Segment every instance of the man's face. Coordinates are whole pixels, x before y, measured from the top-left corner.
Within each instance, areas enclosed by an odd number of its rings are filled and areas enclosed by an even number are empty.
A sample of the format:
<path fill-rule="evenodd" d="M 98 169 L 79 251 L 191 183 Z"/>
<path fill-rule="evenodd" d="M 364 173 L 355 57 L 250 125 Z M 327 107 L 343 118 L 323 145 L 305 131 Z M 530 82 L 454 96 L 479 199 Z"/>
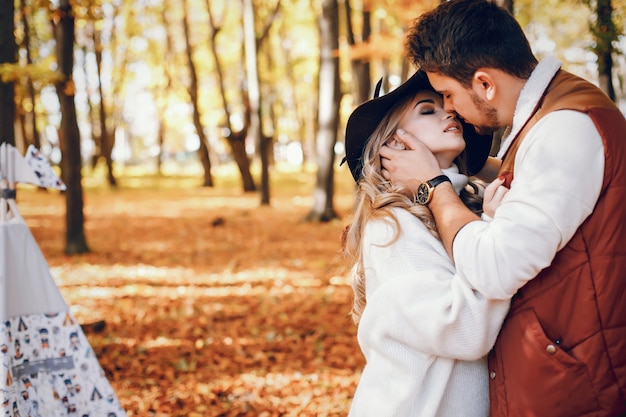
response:
<path fill-rule="evenodd" d="M 497 109 L 484 99 L 474 90 L 466 88 L 456 80 L 450 77 L 438 73 L 428 72 L 428 78 L 435 90 L 439 92 L 443 97 L 445 110 L 449 112 L 456 112 L 460 118 L 473 125 L 478 133 L 482 135 L 486 135 L 494 132 L 500 128 L 498 118 Z"/>

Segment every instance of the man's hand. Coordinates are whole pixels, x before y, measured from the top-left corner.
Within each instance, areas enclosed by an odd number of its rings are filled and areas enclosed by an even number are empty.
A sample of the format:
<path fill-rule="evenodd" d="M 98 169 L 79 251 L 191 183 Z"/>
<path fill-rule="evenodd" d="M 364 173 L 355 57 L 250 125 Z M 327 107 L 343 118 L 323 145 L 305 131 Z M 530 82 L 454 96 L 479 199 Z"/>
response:
<path fill-rule="evenodd" d="M 399 129 L 392 140 L 402 142 L 407 150 L 399 150 L 397 146 L 391 147 L 386 145 L 382 147 L 380 151 L 382 167 L 382 175 L 386 179 L 397 185 L 403 185 L 412 190 L 416 190 L 420 183 L 429 180 L 442 173 L 437 161 L 429 149 L 420 141 L 411 134 L 401 129 Z"/>
<path fill-rule="evenodd" d="M 411 134 L 400 129 L 392 139 L 403 142 L 407 150 L 392 149 L 388 146 L 383 146 L 380 151 L 384 177 L 396 184 L 403 185 L 416 192 L 418 185 L 433 178 L 442 173 L 439 163 L 430 150 L 420 141 Z M 452 260 L 452 243 L 458 231 L 469 222 L 479 220 L 478 216 L 468 209 L 460 199 L 451 183 L 445 182 L 437 187 L 429 206 L 433 214 L 444 246 Z"/>

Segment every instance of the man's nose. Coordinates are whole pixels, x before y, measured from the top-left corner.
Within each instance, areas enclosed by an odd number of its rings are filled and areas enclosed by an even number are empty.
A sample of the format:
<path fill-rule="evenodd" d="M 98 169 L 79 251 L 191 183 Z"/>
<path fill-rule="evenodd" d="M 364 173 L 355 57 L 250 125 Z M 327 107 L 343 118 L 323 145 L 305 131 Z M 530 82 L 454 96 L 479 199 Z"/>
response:
<path fill-rule="evenodd" d="M 455 110 L 454 107 L 450 101 L 450 100 L 444 98 L 443 105 L 443 107 L 446 112 L 455 114 Z"/>

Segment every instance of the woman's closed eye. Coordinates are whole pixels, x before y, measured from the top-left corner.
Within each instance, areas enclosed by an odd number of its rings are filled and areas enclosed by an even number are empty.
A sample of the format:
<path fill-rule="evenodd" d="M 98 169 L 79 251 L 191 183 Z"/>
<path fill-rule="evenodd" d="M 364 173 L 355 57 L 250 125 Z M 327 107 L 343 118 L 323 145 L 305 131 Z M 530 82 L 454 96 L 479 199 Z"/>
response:
<path fill-rule="evenodd" d="M 428 115 L 435 114 L 439 108 L 433 100 L 423 100 L 419 102 L 418 101 L 416 108 L 417 114 L 424 115 Z"/>

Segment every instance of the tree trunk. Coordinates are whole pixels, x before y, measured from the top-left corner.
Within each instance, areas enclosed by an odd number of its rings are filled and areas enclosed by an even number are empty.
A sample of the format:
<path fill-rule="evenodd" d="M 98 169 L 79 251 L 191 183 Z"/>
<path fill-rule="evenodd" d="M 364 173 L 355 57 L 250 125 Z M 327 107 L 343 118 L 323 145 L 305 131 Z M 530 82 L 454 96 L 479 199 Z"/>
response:
<path fill-rule="evenodd" d="M 15 30 L 14 18 L 15 12 L 15 7 L 14 0 L 0 0 L 0 64 L 9 63 L 16 63 L 16 42 L 14 34 Z M 15 146 L 15 128 L 14 126 L 16 113 L 15 102 L 15 86 L 13 81 L 3 82 L 0 78 L 0 143 L 7 143 Z"/>
<path fill-rule="evenodd" d="M 598 79 L 600 88 L 615 102 L 616 96 L 612 78 L 613 61 L 612 57 L 613 47 L 612 42 L 618 40 L 617 31 L 614 23 L 612 19 L 612 7 L 611 0 L 597 0 L 596 7 L 596 11 L 597 17 L 595 26 L 592 29 L 596 43 L 594 50 L 598 58 Z"/>
<path fill-rule="evenodd" d="M 91 170 L 95 169 L 102 154 L 102 147 L 101 142 L 102 136 L 96 111 L 97 105 L 90 88 L 88 88 L 86 94 L 87 117 L 90 125 L 91 139 L 92 139 L 94 148 L 89 163 Z M 89 52 L 85 43 L 80 47 L 81 54 L 75 54 L 74 69 L 80 67 L 82 70 L 84 79 L 88 81 L 90 72 L 88 68 L 87 59 Z"/>
<path fill-rule="evenodd" d="M 197 73 L 193 58 L 193 52 L 190 42 L 188 16 L 188 1 L 184 0 L 183 15 L 183 27 L 185 38 L 187 60 L 190 74 L 190 85 L 188 89 L 190 96 L 193 112 L 193 121 L 200 144 L 198 151 L 198 155 L 204 169 L 204 174 L 203 187 L 214 187 L 211 171 L 211 164 L 209 154 L 208 142 L 202 125 L 198 99 L 198 86 Z"/>
<path fill-rule="evenodd" d="M 102 55 L 101 30 L 97 28 L 95 24 L 93 24 L 93 38 L 96 62 L 98 85 L 98 93 L 100 97 L 99 110 L 100 136 L 101 150 L 101 154 L 104 159 L 107 169 L 107 177 L 110 186 L 115 187 L 117 186 L 117 181 L 113 172 L 112 151 L 114 145 L 113 140 L 113 136 L 109 135 L 107 127 L 107 120 L 105 99 L 102 86 Z"/>
<path fill-rule="evenodd" d="M 354 104 L 357 105 L 366 101 L 370 98 L 371 82 L 371 73 L 369 59 L 356 58 L 351 60 L 354 84 Z M 349 0 L 345 0 L 346 23 L 348 36 L 347 35 L 349 46 L 356 46 L 356 40 L 354 34 L 352 22 L 352 9 Z M 364 9 L 362 13 L 363 24 L 361 36 L 361 42 L 365 43 L 368 42 L 371 35 L 371 14 L 369 10 Z"/>
<path fill-rule="evenodd" d="M 156 168 L 158 176 L 163 175 L 162 166 L 164 158 L 164 148 L 166 141 L 166 121 L 167 99 L 171 92 L 173 81 L 172 77 L 173 67 L 175 60 L 175 49 L 171 31 L 172 30 L 170 22 L 168 18 L 171 12 L 170 1 L 164 0 L 160 15 L 165 32 L 166 47 L 165 58 L 163 65 L 163 73 L 166 80 L 165 87 L 157 89 L 157 108 L 159 121 L 158 122 L 158 141 L 159 151 L 156 160 Z"/>
<path fill-rule="evenodd" d="M 283 48 L 284 60 L 286 63 L 285 73 L 290 87 L 290 95 L 283 99 L 286 108 L 292 109 L 292 118 L 296 120 L 297 124 L 298 139 L 302 153 L 302 160 L 301 169 L 304 170 L 306 166 L 306 150 L 308 133 L 307 130 L 307 123 L 310 119 L 313 113 L 305 110 L 307 103 L 299 103 L 296 93 L 297 78 L 294 73 L 291 63 L 293 59 L 291 55 L 291 47 L 288 45 Z M 281 37 L 288 38 L 285 26 L 281 25 Z"/>
<path fill-rule="evenodd" d="M 254 138 L 254 142 L 259 152 L 261 160 L 261 198 L 260 205 L 270 205 L 268 147 L 262 132 L 261 121 L 260 88 L 257 55 L 257 40 L 255 31 L 254 8 L 252 0 L 243 0 L 243 7 L 244 39 L 246 64 L 248 102 L 250 106 L 250 124 L 248 130 L 248 134 Z"/>
<path fill-rule="evenodd" d="M 118 34 L 119 30 L 118 25 L 114 23 L 111 29 L 109 41 L 109 50 L 112 51 L 112 66 L 117 69 L 111 73 L 111 100 L 110 104 L 112 107 L 109 118 L 111 122 L 110 141 L 112 147 L 115 142 L 118 128 L 125 128 L 126 122 L 123 116 L 123 100 L 121 92 L 126 83 L 128 60 L 128 52 L 126 48 L 118 48 Z M 115 22 L 119 21 L 118 16 L 122 8 L 114 8 L 113 14 L 110 21 Z M 114 54 L 115 51 L 119 51 L 119 55 Z M 121 41 L 126 43 L 126 38 Z"/>
<path fill-rule="evenodd" d="M 60 0 L 59 7 L 54 17 L 54 25 L 58 66 L 63 78 L 56 86 L 59 98 L 62 116 L 60 132 L 61 140 L 63 177 L 67 187 L 66 195 L 66 243 L 65 254 L 78 254 L 88 252 L 84 231 L 83 198 L 81 179 L 81 159 L 80 136 L 77 121 L 75 104 L 74 100 L 75 88 L 72 77 L 74 45 L 74 17 L 70 4 L 70 0 Z"/>
<path fill-rule="evenodd" d="M 247 155 L 245 147 L 245 141 L 248 131 L 249 118 L 245 117 L 246 123 L 240 132 L 234 132 L 230 120 L 230 113 L 225 90 L 223 71 L 217 50 L 216 37 L 220 30 L 214 21 L 211 6 L 209 0 L 205 0 L 209 18 L 209 25 L 211 29 L 210 43 L 210 47 L 214 61 L 216 73 L 217 74 L 225 120 L 225 124 L 229 133 L 225 136 L 231 148 L 232 153 L 239 170 L 241 176 L 243 189 L 244 192 L 251 192 L 256 191 L 256 186 L 250 171 L 250 161 Z M 244 101 L 248 100 L 244 98 Z"/>
<path fill-rule="evenodd" d="M 334 148 L 337 138 L 340 96 L 338 44 L 339 35 L 338 22 L 338 0 L 323 0 L 322 7 L 322 14 L 319 19 L 320 37 L 319 107 L 318 112 L 318 130 L 316 140 L 317 176 L 313 199 L 313 206 L 306 218 L 307 221 L 329 221 L 337 217 L 333 204 L 334 182 Z"/>
<path fill-rule="evenodd" d="M 35 108 L 37 95 L 31 78 L 27 79 L 26 95 L 31 102 L 30 109 L 26 109 L 25 114 L 25 121 L 26 125 L 24 130 L 29 134 L 27 141 L 33 144 L 37 149 L 41 149 L 41 144 L 40 135 L 37 126 L 37 120 Z M 30 45 L 30 28 L 28 18 L 26 11 L 26 0 L 20 0 L 20 5 L 24 35 L 23 44 L 26 54 L 26 59 L 27 65 L 32 65 L 32 57 Z"/>

